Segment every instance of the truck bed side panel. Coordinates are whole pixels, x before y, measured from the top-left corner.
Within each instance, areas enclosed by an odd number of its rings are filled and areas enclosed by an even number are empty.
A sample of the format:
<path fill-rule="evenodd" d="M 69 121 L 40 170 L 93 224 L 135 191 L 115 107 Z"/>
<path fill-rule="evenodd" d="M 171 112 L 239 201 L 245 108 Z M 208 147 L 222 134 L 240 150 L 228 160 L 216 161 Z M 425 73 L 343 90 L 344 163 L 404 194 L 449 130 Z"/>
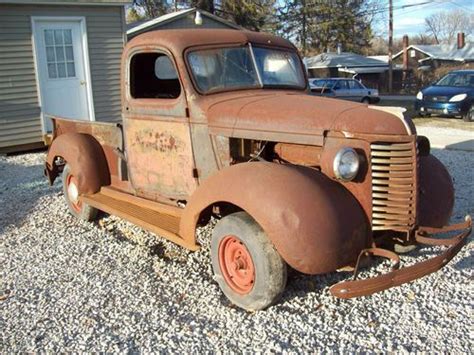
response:
<path fill-rule="evenodd" d="M 118 178 L 119 172 L 120 157 L 117 153 L 117 150 L 123 151 L 123 138 L 121 125 L 116 123 L 96 122 L 58 118 L 54 117 L 53 120 L 53 139 L 65 133 L 79 133 L 88 134 L 94 137 L 99 142 L 103 149 L 106 157 L 107 163 L 111 176 Z"/>

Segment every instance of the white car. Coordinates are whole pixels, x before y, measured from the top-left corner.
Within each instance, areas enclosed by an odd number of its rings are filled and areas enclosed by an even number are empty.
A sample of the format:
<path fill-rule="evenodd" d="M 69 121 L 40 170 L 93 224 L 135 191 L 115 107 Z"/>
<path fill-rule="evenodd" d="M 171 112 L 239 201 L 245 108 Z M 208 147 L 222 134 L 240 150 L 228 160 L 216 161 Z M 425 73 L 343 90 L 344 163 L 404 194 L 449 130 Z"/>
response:
<path fill-rule="evenodd" d="M 360 102 L 370 104 L 378 103 L 380 100 L 378 90 L 367 88 L 361 83 L 355 79 L 341 78 L 326 78 L 314 79 L 309 79 L 310 90 L 313 94 L 318 95 L 332 97 Z"/>

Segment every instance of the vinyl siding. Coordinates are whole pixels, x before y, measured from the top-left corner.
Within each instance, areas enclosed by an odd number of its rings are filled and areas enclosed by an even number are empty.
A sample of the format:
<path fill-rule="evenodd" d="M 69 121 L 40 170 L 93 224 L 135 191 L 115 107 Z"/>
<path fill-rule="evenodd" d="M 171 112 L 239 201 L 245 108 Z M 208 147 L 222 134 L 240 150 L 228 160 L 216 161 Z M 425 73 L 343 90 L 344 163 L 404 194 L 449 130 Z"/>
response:
<path fill-rule="evenodd" d="M 35 73 L 32 40 L 31 16 L 84 16 L 86 21 L 89 55 L 95 116 L 96 121 L 121 121 L 120 86 L 120 60 L 124 42 L 124 18 L 123 7 L 117 6 L 58 6 L 6 5 L 0 4 L 0 148 L 38 142 L 42 141 L 42 126 L 40 116 L 41 111 L 38 97 Z"/>

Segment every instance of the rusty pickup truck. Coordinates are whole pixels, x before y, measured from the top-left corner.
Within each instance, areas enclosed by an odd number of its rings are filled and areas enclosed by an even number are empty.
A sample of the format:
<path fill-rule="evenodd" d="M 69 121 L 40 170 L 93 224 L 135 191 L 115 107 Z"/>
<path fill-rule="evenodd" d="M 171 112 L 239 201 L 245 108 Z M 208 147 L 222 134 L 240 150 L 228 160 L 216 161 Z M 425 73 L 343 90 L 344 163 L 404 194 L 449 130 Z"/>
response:
<path fill-rule="evenodd" d="M 230 301 L 246 310 L 262 309 L 276 302 L 286 286 L 288 266 L 304 274 L 322 274 L 348 268 L 354 272 L 354 278 L 331 286 L 330 291 L 335 297 L 348 298 L 371 294 L 416 279 L 441 268 L 460 250 L 471 230 L 471 219 L 468 215 L 464 223 L 448 226 L 454 202 L 452 179 L 443 164 L 431 154 L 428 138 L 417 135 L 412 121 L 399 110 L 312 96 L 298 50 L 289 42 L 273 35 L 246 31 L 201 29 L 156 31 L 137 36 L 126 45 L 122 58 L 122 123 L 106 123 L 78 121 L 61 118 L 53 119 L 53 140 L 48 152 L 45 173 L 51 185 L 61 172 L 65 198 L 71 214 L 86 220 L 95 219 L 99 210 L 118 216 L 193 251 L 200 248 L 196 238 L 196 228 L 217 219 L 210 243 L 214 278 Z M 411 249 L 420 244 L 447 246 L 438 256 L 400 269 L 398 252 Z M 392 261 L 390 270 L 376 277 L 357 279 L 358 270 L 373 257 L 387 258 Z M 456 231 L 453 236 L 438 238 L 435 234 Z"/>

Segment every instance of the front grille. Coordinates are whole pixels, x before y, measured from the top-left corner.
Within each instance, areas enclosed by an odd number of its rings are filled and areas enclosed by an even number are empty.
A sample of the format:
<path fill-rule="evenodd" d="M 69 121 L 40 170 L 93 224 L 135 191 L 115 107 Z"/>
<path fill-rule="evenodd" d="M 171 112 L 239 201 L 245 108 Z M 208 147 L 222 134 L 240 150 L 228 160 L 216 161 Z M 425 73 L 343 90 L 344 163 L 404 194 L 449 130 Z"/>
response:
<path fill-rule="evenodd" d="M 448 97 L 446 96 L 425 96 L 425 101 L 436 102 L 448 102 Z"/>
<path fill-rule="evenodd" d="M 409 142 L 407 143 L 376 143 L 371 145 L 372 194 L 372 230 L 389 230 L 406 231 L 410 229 L 415 223 L 416 216 L 417 182 L 416 176 L 417 172 L 417 154 L 415 142 Z"/>

